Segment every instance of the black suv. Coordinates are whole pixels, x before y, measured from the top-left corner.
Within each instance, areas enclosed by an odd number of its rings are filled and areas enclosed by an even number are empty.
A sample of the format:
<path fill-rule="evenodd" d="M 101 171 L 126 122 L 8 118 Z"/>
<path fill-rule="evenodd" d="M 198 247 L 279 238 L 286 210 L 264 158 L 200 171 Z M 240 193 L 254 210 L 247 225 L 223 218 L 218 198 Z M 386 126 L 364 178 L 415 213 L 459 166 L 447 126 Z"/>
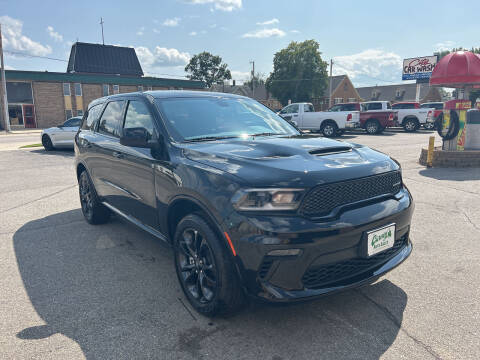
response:
<path fill-rule="evenodd" d="M 412 198 L 403 183 L 399 164 L 386 155 L 363 146 L 303 134 L 260 103 L 248 98 L 220 93 L 179 91 L 154 91 L 110 96 L 93 101 L 89 106 L 75 140 L 76 167 L 82 211 L 87 221 L 92 224 L 105 223 L 113 212 L 173 246 L 177 274 L 185 295 L 196 310 L 209 316 L 238 309 L 247 295 L 274 302 L 283 302 L 311 298 L 372 282 L 404 261 L 413 250 L 408 236 L 414 206 Z"/>

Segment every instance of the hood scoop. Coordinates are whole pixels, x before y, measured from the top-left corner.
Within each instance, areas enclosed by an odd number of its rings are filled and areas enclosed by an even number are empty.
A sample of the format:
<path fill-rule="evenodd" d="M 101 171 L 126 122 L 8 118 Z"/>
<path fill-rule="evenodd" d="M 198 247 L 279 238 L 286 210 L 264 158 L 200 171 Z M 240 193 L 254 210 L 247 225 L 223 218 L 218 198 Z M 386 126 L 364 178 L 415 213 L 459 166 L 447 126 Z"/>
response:
<path fill-rule="evenodd" d="M 323 156 L 328 155 L 341 153 L 350 152 L 352 151 L 352 147 L 348 146 L 337 146 L 333 147 L 327 147 L 316 149 L 311 150 L 308 152 L 312 155 L 317 156 Z"/>

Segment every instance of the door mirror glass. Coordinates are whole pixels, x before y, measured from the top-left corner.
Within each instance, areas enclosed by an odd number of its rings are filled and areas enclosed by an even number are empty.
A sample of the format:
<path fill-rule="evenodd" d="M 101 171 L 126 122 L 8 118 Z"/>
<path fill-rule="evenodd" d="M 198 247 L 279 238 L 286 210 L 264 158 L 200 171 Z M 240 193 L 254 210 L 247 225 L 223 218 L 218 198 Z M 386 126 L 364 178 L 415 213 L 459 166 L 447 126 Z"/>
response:
<path fill-rule="evenodd" d="M 150 136 L 148 130 L 143 127 L 128 128 L 124 129 L 121 137 L 120 138 L 120 144 L 125 146 L 132 147 L 149 148 L 151 147 Z"/>

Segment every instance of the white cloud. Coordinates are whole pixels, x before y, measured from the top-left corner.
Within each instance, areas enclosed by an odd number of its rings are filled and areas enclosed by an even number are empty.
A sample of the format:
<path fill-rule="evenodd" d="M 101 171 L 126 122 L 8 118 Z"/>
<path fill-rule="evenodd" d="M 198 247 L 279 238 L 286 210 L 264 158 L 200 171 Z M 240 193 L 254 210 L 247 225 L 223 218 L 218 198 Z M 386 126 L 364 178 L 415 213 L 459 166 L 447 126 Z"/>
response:
<path fill-rule="evenodd" d="M 298 34 L 301 32 L 298 30 L 291 30 L 290 33 Z"/>
<path fill-rule="evenodd" d="M 181 19 L 178 17 L 174 17 L 176 18 L 166 19 L 162 24 L 163 26 L 172 27 L 178 26 L 179 22 Z"/>
<path fill-rule="evenodd" d="M 262 22 L 258 22 L 255 24 L 260 25 L 264 25 L 262 26 L 269 25 L 278 24 L 279 22 L 280 21 L 276 18 L 273 18 L 273 19 Z"/>
<path fill-rule="evenodd" d="M 62 42 L 63 40 L 63 36 L 57 32 L 56 32 L 52 26 L 47 26 L 47 28 L 46 30 L 49 35 L 54 41 L 58 42 Z"/>
<path fill-rule="evenodd" d="M 262 38 L 277 37 L 281 37 L 285 36 L 285 32 L 277 28 L 272 28 L 270 29 L 262 29 L 249 32 L 242 35 L 243 38 Z"/>
<path fill-rule="evenodd" d="M 251 73 L 247 71 L 248 72 L 237 71 L 233 70 L 231 71 L 232 79 L 233 80 L 234 80 L 242 82 L 247 81 L 250 79 L 251 75 Z"/>
<path fill-rule="evenodd" d="M 159 30 L 155 28 L 154 27 L 153 32 L 158 34 L 159 32 L 160 34 L 160 30 Z"/>
<path fill-rule="evenodd" d="M 195 31 L 193 31 L 188 34 L 191 36 L 196 36 L 197 34 L 197 32 Z"/>
<path fill-rule="evenodd" d="M 137 55 L 142 66 L 144 66 L 148 69 L 146 70 L 160 67 L 183 66 L 187 64 L 190 59 L 190 54 L 187 52 L 181 52 L 174 48 L 169 49 L 167 48 L 156 46 L 153 51 L 146 47 L 141 46 L 135 48 Z"/>
<path fill-rule="evenodd" d="M 50 54 L 52 52 L 52 48 L 48 45 L 42 45 L 41 43 L 37 42 L 22 34 L 23 22 L 17 19 L 12 18 L 8 16 L 0 16 L 0 23 L 2 23 L 3 46 L 7 50 L 15 50 L 27 53 L 32 55 L 43 56 Z"/>
<path fill-rule="evenodd" d="M 435 52 L 439 51 L 453 50 L 451 49 L 455 47 L 455 42 L 450 40 L 448 40 L 446 41 L 437 43 L 436 45 L 435 43 L 434 50 Z"/>
<path fill-rule="evenodd" d="M 215 9 L 229 12 L 242 8 L 242 0 L 186 0 L 186 2 L 193 4 L 213 4 Z"/>
<path fill-rule="evenodd" d="M 333 73 L 335 75 L 347 74 L 352 81 L 360 79 L 367 80 L 371 82 L 376 80 L 397 81 L 401 80 L 402 63 L 402 59 L 398 54 L 378 49 L 368 49 L 359 53 L 345 56 L 339 56 L 334 58 Z"/>
<path fill-rule="evenodd" d="M 137 32 L 136 34 L 139 36 L 143 36 L 144 34 L 145 27 L 143 25 Z"/>

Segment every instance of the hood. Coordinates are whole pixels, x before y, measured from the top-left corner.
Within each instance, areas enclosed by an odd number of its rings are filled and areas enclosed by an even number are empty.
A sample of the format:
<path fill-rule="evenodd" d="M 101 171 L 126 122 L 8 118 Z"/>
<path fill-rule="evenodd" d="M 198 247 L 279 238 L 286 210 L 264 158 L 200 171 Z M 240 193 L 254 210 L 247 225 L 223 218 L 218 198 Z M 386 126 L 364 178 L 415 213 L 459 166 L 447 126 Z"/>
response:
<path fill-rule="evenodd" d="M 182 145 L 185 156 L 191 160 L 207 165 L 239 177 L 251 186 L 282 187 L 311 187 L 319 184 L 339 181 L 373 175 L 398 169 L 398 165 L 386 155 L 363 146 L 334 140 L 326 138 L 303 136 L 293 137 L 261 137 L 246 140 L 238 139 L 185 144 Z"/>

